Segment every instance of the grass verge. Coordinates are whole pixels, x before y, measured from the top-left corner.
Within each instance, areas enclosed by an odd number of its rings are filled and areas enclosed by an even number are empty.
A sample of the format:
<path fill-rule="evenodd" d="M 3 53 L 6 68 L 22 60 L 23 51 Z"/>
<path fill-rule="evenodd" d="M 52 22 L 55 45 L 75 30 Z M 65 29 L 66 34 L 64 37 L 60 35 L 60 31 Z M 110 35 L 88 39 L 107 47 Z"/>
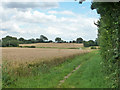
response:
<path fill-rule="evenodd" d="M 108 88 L 105 82 L 106 82 L 105 79 L 105 74 L 103 73 L 102 66 L 102 60 L 100 56 L 98 51 L 93 51 L 95 52 L 91 52 L 89 55 L 91 56 L 92 54 L 92 57 L 87 59 L 90 59 L 88 60 L 82 64 L 80 68 L 74 73 L 62 84 L 61 88 Z"/>

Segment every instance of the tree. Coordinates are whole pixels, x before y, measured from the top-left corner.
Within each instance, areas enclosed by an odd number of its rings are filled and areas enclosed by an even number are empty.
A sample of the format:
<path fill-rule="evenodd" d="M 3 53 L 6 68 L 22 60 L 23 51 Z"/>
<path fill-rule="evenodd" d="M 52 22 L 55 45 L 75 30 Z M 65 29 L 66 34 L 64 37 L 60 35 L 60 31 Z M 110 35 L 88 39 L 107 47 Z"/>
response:
<path fill-rule="evenodd" d="M 18 41 L 16 40 L 12 40 L 8 41 L 3 41 L 2 43 L 2 47 L 18 47 L 19 45 Z"/>
<path fill-rule="evenodd" d="M 16 37 L 8 36 L 4 37 L 6 38 L 2 38 L 2 47 L 15 47 L 19 46 L 19 43 Z"/>
<path fill-rule="evenodd" d="M 82 43 L 83 41 L 83 39 L 81 38 L 77 38 L 76 41 L 78 43 Z"/>
<path fill-rule="evenodd" d="M 42 39 L 39 39 L 39 43 L 41 43 L 46 42 Z"/>
<path fill-rule="evenodd" d="M 47 42 L 51 43 L 54 41 L 50 40 Z"/>
<path fill-rule="evenodd" d="M 25 43 L 25 39 L 21 37 L 21 38 L 18 39 L 18 40 L 20 44 L 24 44 Z"/>
<path fill-rule="evenodd" d="M 83 41 L 84 48 L 85 47 L 89 47 L 90 45 L 88 41 Z"/>
<path fill-rule="evenodd" d="M 95 44 L 93 40 L 89 40 L 88 42 L 90 46 L 95 46 Z"/>
<path fill-rule="evenodd" d="M 73 39 L 72 43 L 76 43 L 75 39 L 74 41 Z"/>
<path fill-rule="evenodd" d="M 37 41 L 33 38 L 28 40 L 30 44 L 31 43 L 35 43 Z"/>
<path fill-rule="evenodd" d="M 2 38 L 2 41 L 14 40 L 18 40 L 17 39 L 16 37 L 9 36 L 4 37 L 6 38 Z"/>
<path fill-rule="evenodd" d="M 83 43 L 84 47 L 97 46 L 98 46 L 97 42 L 92 40 L 88 40 L 90 41 L 83 41 Z"/>
<path fill-rule="evenodd" d="M 36 39 L 36 43 L 39 43 L 39 40 L 41 39 L 37 38 Z"/>
<path fill-rule="evenodd" d="M 17 39 L 20 41 L 24 41 L 25 39 L 21 37 L 22 38 Z"/>
<path fill-rule="evenodd" d="M 55 39 L 56 42 L 60 43 L 61 42 L 61 38 L 57 37 Z"/>
<path fill-rule="evenodd" d="M 49 39 L 45 36 L 43 35 L 40 35 L 40 39 L 41 39 L 44 41 Z"/>

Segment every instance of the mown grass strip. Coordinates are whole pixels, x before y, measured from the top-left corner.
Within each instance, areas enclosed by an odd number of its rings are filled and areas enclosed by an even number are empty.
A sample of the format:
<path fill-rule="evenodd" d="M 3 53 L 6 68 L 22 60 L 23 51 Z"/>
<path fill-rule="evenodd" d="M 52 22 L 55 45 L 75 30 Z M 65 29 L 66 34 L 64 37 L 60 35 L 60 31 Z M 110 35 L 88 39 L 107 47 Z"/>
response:
<path fill-rule="evenodd" d="M 102 70 L 102 63 L 101 65 L 102 60 L 99 54 L 99 52 L 98 52 L 94 51 L 96 52 L 91 52 L 89 55 L 91 54 L 93 56 L 90 58 L 87 59 L 89 60 L 85 60 L 87 61 L 82 64 L 84 65 L 80 65 L 82 66 L 74 73 L 62 84 L 61 88 L 108 88 L 106 84 L 105 83 L 105 76 Z"/>

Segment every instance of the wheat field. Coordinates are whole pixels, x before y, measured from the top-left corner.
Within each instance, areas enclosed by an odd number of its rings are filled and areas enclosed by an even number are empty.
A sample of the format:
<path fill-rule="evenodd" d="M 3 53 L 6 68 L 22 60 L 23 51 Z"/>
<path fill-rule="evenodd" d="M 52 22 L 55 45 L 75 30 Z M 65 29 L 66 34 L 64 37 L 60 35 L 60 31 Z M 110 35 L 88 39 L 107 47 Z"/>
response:
<path fill-rule="evenodd" d="M 19 46 L 30 46 L 43 47 L 50 47 L 63 48 L 78 48 L 83 47 L 83 44 L 71 43 L 35 43 L 33 44 L 19 44 Z"/>
<path fill-rule="evenodd" d="M 2 66 L 3 72 L 4 70 L 3 76 L 7 75 L 9 81 L 9 79 L 12 80 L 8 77 L 14 76 L 19 77 L 19 76 L 23 76 L 38 75 L 40 73 L 48 72 L 48 69 L 53 67 L 61 65 L 65 62 L 68 62 L 75 59 L 72 59 L 81 54 L 87 53 L 91 51 L 90 49 L 61 49 L 53 48 L 55 49 L 51 48 L 27 48 L 13 47 L 15 48 L 11 47 L 7 48 L 9 47 L 4 48 L 6 47 L 2 48 L 2 64 L 3 68 Z"/>
<path fill-rule="evenodd" d="M 59 60 L 62 59 L 60 60 L 67 58 L 83 53 L 89 52 L 90 50 L 73 49 L 54 49 L 48 48 L 50 49 L 46 48 L 2 48 L 2 60 L 5 61 L 12 63 L 13 67 L 15 65 L 29 63 L 37 62 L 36 63 L 38 62 L 49 61 L 57 59 Z"/>

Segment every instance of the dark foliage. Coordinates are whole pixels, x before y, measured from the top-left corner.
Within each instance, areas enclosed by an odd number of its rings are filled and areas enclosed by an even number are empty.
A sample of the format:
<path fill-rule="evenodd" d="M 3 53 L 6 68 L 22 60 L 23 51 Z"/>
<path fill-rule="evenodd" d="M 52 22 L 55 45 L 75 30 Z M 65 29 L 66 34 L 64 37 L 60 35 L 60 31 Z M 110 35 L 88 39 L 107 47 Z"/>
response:
<path fill-rule="evenodd" d="M 19 46 L 19 45 L 18 41 L 16 37 L 7 36 L 4 38 L 2 38 L 2 47 L 15 47 Z"/>
<path fill-rule="evenodd" d="M 98 46 L 98 43 L 97 38 L 95 41 L 91 40 L 87 41 L 83 41 L 83 43 L 84 47 L 97 46 Z"/>

